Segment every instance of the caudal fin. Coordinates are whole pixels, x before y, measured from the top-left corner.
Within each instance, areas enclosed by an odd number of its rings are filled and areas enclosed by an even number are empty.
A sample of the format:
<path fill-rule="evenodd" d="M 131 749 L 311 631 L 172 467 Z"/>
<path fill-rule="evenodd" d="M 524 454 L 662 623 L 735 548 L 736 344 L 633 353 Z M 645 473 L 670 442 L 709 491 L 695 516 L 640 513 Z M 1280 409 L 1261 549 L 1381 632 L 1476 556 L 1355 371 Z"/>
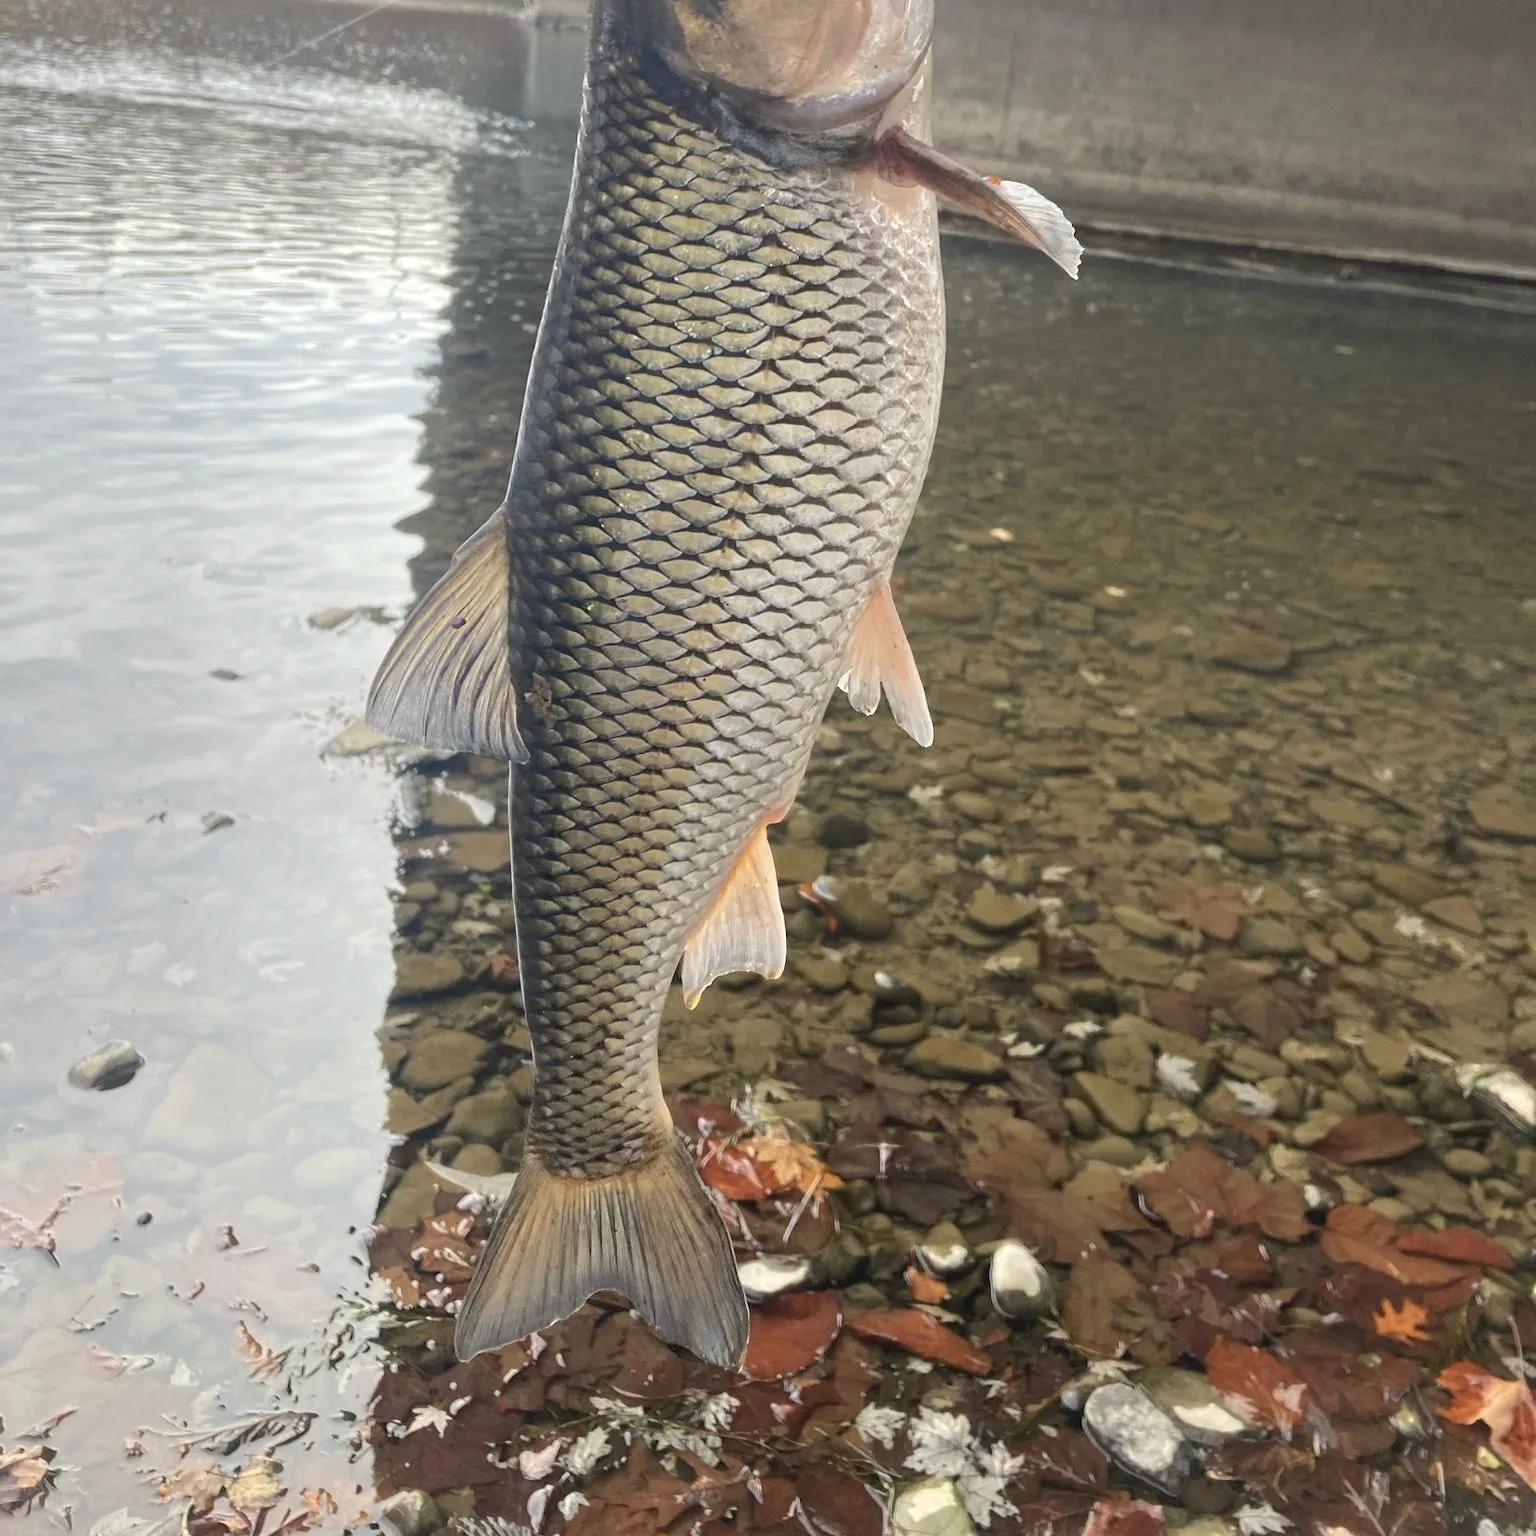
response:
<path fill-rule="evenodd" d="M 749 1318 L 728 1236 L 685 1147 L 678 1140 L 656 1158 L 612 1177 L 593 1179 L 557 1175 L 528 1155 L 478 1266 L 456 1326 L 455 1347 L 461 1360 L 523 1337 L 567 1317 L 597 1290 L 619 1291 L 660 1335 L 719 1367 L 738 1368 L 745 1350 Z"/>

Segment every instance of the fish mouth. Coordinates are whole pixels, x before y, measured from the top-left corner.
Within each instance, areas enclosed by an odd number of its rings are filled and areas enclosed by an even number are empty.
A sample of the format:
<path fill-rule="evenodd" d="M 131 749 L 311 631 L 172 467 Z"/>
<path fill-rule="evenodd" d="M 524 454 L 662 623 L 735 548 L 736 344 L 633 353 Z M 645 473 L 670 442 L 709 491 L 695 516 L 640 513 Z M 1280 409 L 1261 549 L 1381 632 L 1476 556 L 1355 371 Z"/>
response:
<path fill-rule="evenodd" d="M 657 57 L 678 77 L 715 94 L 762 127 L 787 134 L 830 134 L 865 128 L 875 123 L 918 73 L 929 51 L 934 24 L 934 0 L 632 0 L 638 36 L 646 38 Z"/>

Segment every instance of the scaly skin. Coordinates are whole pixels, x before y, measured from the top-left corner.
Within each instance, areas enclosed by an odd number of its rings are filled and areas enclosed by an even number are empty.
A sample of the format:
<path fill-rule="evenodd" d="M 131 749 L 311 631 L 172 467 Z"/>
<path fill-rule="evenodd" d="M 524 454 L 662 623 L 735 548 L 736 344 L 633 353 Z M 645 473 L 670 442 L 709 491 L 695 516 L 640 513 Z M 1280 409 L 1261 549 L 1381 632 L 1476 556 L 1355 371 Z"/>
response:
<path fill-rule="evenodd" d="M 892 565 L 927 468 L 943 367 L 943 311 L 934 200 L 846 169 L 776 169 L 683 117 L 644 82 L 616 24 L 599 7 L 570 213 L 533 368 L 507 506 L 512 577 L 510 641 L 519 723 L 530 761 L 513 769 L 511 820 L 519 952 L 536 1075 L 527 1151 L 555 1173 L 595 1179 L 654 1157 L 671 1136 L 656 1065 L 661 1009 L 684 944 L 756 826 L 793 798 L 867 596 Z"/>

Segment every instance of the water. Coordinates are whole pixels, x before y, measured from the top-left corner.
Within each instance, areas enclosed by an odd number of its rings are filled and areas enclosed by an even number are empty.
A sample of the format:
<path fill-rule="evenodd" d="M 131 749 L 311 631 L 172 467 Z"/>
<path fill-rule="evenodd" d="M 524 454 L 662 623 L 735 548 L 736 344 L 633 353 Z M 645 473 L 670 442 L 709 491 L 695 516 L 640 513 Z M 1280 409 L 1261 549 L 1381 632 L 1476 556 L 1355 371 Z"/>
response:
<path fill-rule="evenodd" d="M 448 763 L 397 779 L 386 760 L 323 751 L 353 717 L 396 617 L 499 499 L 563 199 L 579 47 L 487 17 L 383 16 L 274 64 L 345 14 L 320 8 L 46 6 L 0 15 L 0 548 L 0 722 L 10 794 L 0 815 L 1 1205 L 35 1222 L 75 1186 L 57 1226 L 57 1264 L 34 1247 L 0 1247 L 0 1413 L 8 1436 L 74 1405 L 51 1439 L 67 1468 L 37 1527 L 156 1509 L 156 1483 L 175 1463 L 167 1416 L 204 1428 L 274 1404 L 318 1416 L 283 1456 L 289 1482 L 365 1506 L 373 1484 L 368 1401 L 381 1366 L 362 1344 L 367 1224 L 420 1145 L 451 1159 L 465 1146 L 434 1122 L 400 1145 L 385 1131 L 387 1076 L 422 1023 L 463 1023 L 492 1043 L 488 1071 L 509 1075 L 524 1058 L 510 993 L 482 968 L 506 939 L 505 878 L 430 856 L 446 835 L 490 817 L 503 793 L 492 765 Z M 1206 867 L 1325 940 L 1383 859 L 1438 860 L 1481 912 L 1479 976 L 1529 1004 L 1535 868 L 1468 818 L 1467 799 L 1489 783 L 1536 796 L 1535 322 L 1527 315 L 1415 296 L 1257 281 L 1101 259 L 1075 288 L 1028 254 L 957 238 L 947 252 L 953 318 L 949 394 L 931 481 L 901 569 L 910 630 L 941 726 L 931 754 L 836 705 L 801 805 L 857 813 L 874 835 L 832 866 L 896 891 L 897 937 L 841 953 L 971 981 L 984 943 L 960 916 L 987 870 L 1070 865 L 1132 895 Z M 716 1098 L 848 1037 L 847 1014 L 793 976 L 779 989 L 726 994 L 668 1035 L 672 1078 Z M 390 1004 L 393 949 L 458 955 L 472 979 L 446 1000 Z M 149 1063 L 129 1088 L 89 1096 L 64 1083 L 74 1057 L 111 1037 L 130 1038 Z M 1368 964 L 1383 986 L 1410 989 L 1449 962 L 1437 952 L 1382 942 Z M 278 1386 L 249 1377 L 238 1326 L 292 1356 Z M 1236 638 L 1275 672 L 1212 665 Z M 805 912 L 790 924 L 801 959 L 823 938 Z M 1270 840 L 1258 863 L 1233 850 L 1235 828 Z"/>

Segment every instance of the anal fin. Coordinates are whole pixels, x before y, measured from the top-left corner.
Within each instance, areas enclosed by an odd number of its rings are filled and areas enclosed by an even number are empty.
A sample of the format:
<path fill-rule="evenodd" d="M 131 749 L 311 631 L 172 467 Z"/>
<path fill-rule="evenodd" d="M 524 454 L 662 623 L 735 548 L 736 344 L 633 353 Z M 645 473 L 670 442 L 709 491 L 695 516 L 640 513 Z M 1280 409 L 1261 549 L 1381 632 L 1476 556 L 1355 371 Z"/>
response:
<path fill-rule="evenodd" d="M 881 135 L 875 150 L 875 168 L 893 183 L 922 185 L 956 207 L 1041 250 L 1074 279 L 1078 278 L 1082 249 L 1070 220 L 1056 204 L 1026 184 L 984 176 L 898 128 Z"/>
<path fill-rule="evenodd" d="M 690 935 L 682 954 L 681 977 L 685 1004 L 692 1009 L 714 978 L 734 972 L 754 971 L 770 980 L 782 975 L 787 955 L 787 940 L 772 851 L 765 835 L 770 818 L 759 824 L 727 876 L 711 907 Z"/>
<path fill-rule="evenodd" d="M 862 714 L 873 714 L 884 692 L 897 723 L 922 747 L 932 746 L 933 725 L 915 660 L 898 616 L 888 580 L 879 580 L 856 625 L 850 650 L 848 670 L 841 681 L 852 707 Z"/>
<path fill-rule="evenodd" d="M 457 552 L 448 571 L 412 611 L 382 663 L 371 688 L 365 717 L 369 725 L 395 739 L 447 751 L 461 751 L 521 762 L 528 756 L 517 730 L 508 633 L 510 564 L 505 516 L 499 509 Z"/>

